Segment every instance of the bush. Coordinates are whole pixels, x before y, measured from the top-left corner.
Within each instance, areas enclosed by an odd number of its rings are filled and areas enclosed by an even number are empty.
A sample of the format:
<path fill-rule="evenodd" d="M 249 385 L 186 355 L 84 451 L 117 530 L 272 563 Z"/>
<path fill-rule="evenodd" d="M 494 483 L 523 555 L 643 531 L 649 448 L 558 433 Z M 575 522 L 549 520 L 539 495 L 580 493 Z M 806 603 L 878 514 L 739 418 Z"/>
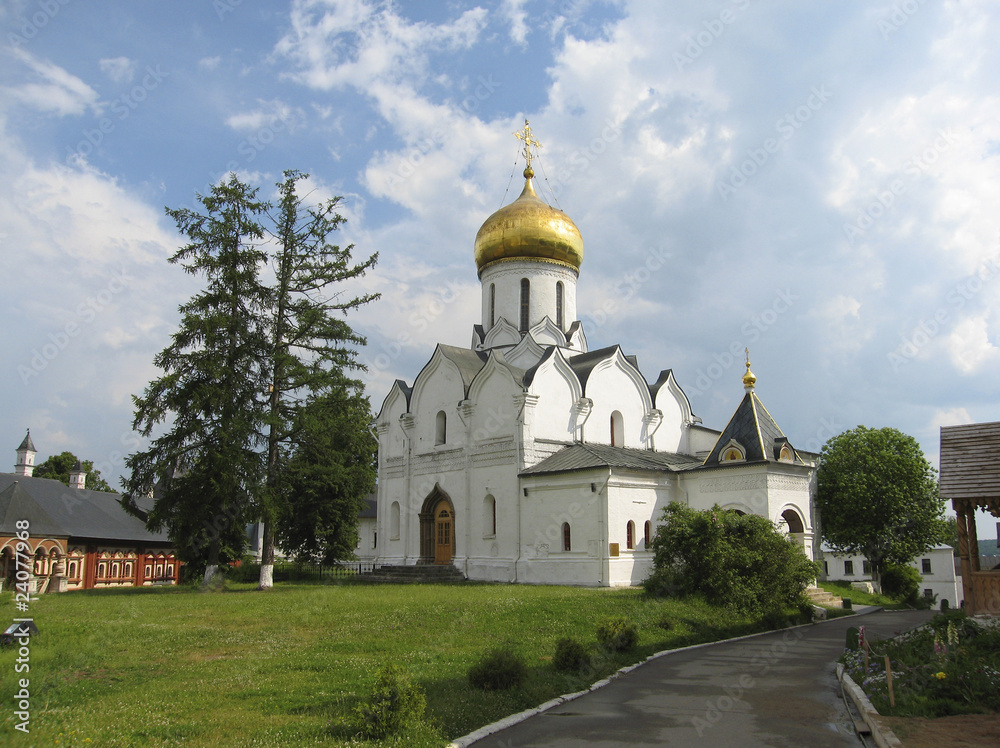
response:
<path fill-rule="evenodd" d="M 368 702 L 357 707 L 356 715 L 360 723 L 360 730 L 365 737 L 373 739 L 383 739 L 421 720 L 426 706 L 425 696 L 419 687 L 410 681 L 408 673 L 398 665 L 390 664 L 381 668 L 377 674 L 373 693 Z"/>
<path fill-rule="evenodd" d="M 882 591 L 885 594 L 899 602 L 916 607 L 920 604 L 920 585 L 923 577 L 914 567 L 907 565 L 887 564 L 883 570 L 880 578 Z"/>
<path fill-rule="evenodd" d="M 578 671 L 587 663 L 588 657 L 586 647 L 575 639 L 566 637 L 557 640 L 553 660 L 553 665 L 555 669 L 563 672 Z"/>
<path fill-rule="evenodd" d="M 675 502 L 666 507 L 652 544 L 654 552 L 654 570 L 644 584 L 647 593 L 656 596 L 687 596 L 701 594 L 710 604 L 728 607 L 740 615 L 756 615 L 797 605 L 805 588 L 818 572 L 818 567 L 767 518 L 718 508 L 700 511 Z"/>
<path fill-rule="evenodd" d="M 615 618 L 605 620 L 597 626 L 596 634 L 598 642 L 602 648 L 616 652 L 624 652 L 632 649 L 638 641 L 638 631 L 636 626 L 623 618 Z"/>
<path fill-rule="evenodd" d="M 523 657 L 508 645 L 502 645 L 484 654 L 479 661 L 468 670 L 468 677 L 471 685 L 482 690 L 505 690 L 522 685 L 527 676 L 527 666 Z"/>

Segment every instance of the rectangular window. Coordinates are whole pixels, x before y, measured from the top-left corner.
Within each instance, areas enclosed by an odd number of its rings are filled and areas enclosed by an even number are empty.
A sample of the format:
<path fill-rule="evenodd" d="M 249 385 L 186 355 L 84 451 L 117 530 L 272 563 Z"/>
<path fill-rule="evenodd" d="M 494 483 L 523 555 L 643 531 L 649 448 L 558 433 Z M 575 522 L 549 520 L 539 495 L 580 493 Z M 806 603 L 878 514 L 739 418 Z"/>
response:
<path fill-rule="evenodd" d="M 828 562 L 824 560 L 823 564 L 824 570 L 824 574 L 825 576 L 829 576 L 829 569 Z"/>
<path fill-rule="evenodd" d="M 931 560 L 930 558 L 923 558 L 921 561 L 922 573 L 927 574 L 932 573 Z"/>
<path fill-rule="evenodd" d="M 928 598 L 932 598 L 934 594 L 932 589 L 926 587 L 923 591 L 924 597 Z"/>
<path fill-rule="evenodd" d="M 871 575 L 871 563 L 867 560 L 863 560 L 862 565 L 862 571 L 863 575 Z"/>
<path fill-rule="evenodd" d="M 854 576 L 854 568 L 852 560 L 848 560 L 844 562 L 844 574 L 847 576 Z"/>

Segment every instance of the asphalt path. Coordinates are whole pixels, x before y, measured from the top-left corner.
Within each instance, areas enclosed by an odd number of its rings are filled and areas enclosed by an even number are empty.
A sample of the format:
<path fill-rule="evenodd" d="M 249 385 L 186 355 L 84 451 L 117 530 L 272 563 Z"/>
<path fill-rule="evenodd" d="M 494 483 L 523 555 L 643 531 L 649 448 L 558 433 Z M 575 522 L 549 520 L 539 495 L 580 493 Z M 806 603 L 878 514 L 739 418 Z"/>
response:
<path fill-rule="evenodd" d="M 478 748 L 660 746 L 705 748 L 712 746 L 811 748 L 862 746 L 843 702 L 835 673 L 835 661 L 843 653 L 848 627 L 864 625 L 868 635 L 885 639 L 926 622 L 933 614 L 927 611 L 879 611 L 747 638 L 676 651 L 650 661 L 606 685 L 472 744 Z"/>

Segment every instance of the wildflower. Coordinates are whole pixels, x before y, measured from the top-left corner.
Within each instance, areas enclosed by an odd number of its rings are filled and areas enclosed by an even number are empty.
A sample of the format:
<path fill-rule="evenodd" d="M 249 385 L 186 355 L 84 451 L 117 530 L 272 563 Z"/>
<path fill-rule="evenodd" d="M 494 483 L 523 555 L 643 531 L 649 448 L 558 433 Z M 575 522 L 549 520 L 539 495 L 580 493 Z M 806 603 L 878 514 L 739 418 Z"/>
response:
<path fill-rule="evenodd" d="M 939 680 L 943 680 L 947 678 L 946 672 L 940 671 L 935 674 L 935 677 Z"/>

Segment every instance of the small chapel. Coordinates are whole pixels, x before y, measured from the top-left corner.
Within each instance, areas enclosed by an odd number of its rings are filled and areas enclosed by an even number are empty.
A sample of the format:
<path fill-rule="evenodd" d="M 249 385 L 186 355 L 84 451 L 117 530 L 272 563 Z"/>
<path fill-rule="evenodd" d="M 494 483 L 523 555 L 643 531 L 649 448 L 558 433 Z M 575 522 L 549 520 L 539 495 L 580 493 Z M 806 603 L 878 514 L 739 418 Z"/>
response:
<path fill-rule="evenodd" d="M 524 186 L 519 196 L 487 218 L 475 237 L 474 256 L 482 291 L 481 319 L 474 322 L 469 348 L 439 344 L 411 385 L 397 378 L 378 413 L 377 563 L 382 565 L 451 564 L 468 579 L 515 583 L 624 586 L 640 584 L 653 567 L 650 543 L 664 508 L 674 500 L 702 510 L 716 505 L 770 518 L 813 558 L 813 502 L 816 455 L 795 449 L 759 399 L 747 354 L 743 399 L 721 431 L 705 427 L 671 369 L 662 370 L 650 384 L 636 360 L 616 345 L 591 350 L 577 313 L 576 288 L 584 257 L 583 237 L 571 218 L 536 195 L 532 165 L 538 147 L 527 121 L 521 132 Z"/>

